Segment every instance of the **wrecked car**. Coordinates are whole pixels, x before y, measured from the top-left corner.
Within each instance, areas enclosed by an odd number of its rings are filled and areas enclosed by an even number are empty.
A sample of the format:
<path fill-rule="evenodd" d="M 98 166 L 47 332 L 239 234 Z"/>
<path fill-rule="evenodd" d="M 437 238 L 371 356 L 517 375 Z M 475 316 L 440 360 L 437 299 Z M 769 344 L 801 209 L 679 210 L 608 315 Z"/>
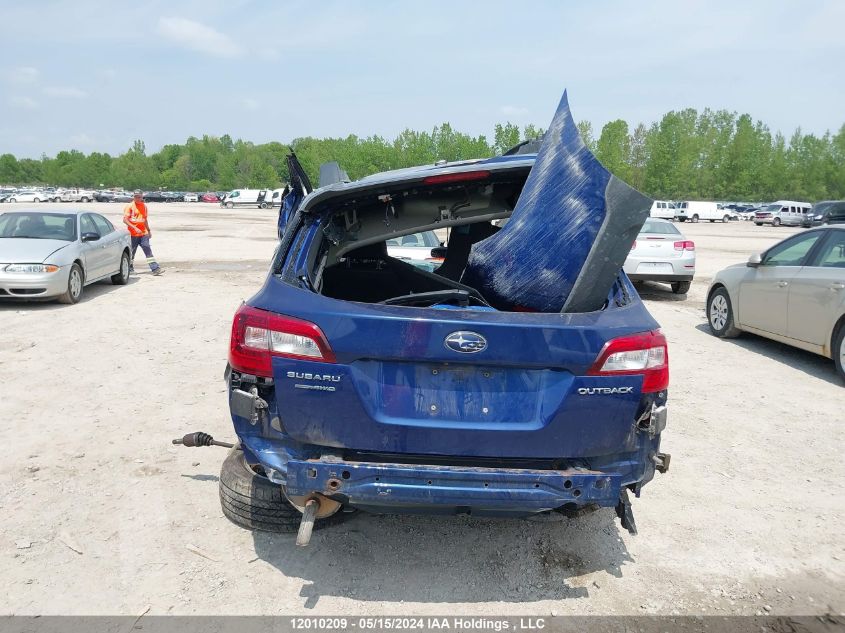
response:
<path fill-rule="evenodd" d="M 219 494 L 226 517 L 252 530 L 300 531 L 299 544 L 307 543 L 312 528 L 340 521 L 352 511 L 519 517 L 573 515 L 591 507 L 614 507 L 625 528 L 636 533 L 628 492 L 639 497 L 643 485 L 668 467 L 669 456 L 660 452 L 660 438 L 666 422 L 668 359 L 666 340 L 621 267 L 653 202 L 610 174 L 587 149 L 578 134 L 565 95 L 538 151 L 530 144 L 494 158 L 424 166 L 373 175 L 354 182 L 339 180 L 314 189 L 293 155 L 290 159 L 292 187 L 280 211 L 280 243 L 263 287 L 237 310 L 232 327 L 227 379 L 231 416 L 239 442 L 223 463 Z M 443 263 L 430 272 L 388 255 L 386 242 L 414 233 L 448 230 Z"/>

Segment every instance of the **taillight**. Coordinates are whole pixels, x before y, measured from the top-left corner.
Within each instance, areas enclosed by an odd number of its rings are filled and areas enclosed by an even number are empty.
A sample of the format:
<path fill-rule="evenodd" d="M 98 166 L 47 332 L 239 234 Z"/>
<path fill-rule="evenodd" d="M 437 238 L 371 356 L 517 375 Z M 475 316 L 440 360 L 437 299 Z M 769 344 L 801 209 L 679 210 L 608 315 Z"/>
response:
<path fill-rule="evenodd" d="M 687 240 L 682 241 L 678 241 L 674 242 L 674 249 L 678 251 L 689 250 L 695 250 L 695 245 L 693 241 Z"/>
<path fill-rule="evenodd" d="M 426 177 L 422 183 L 427 185 L 451 183 L 482 180 L 487 179 L 490 175 L 490 171 L 469 171 L 467 172 L 460 172 L 435 175 Z"/>
<path fill-rule="evenodd" d="M 668 350 L 665 338 L 660 329 L 616 338 L 607 342 L 587 375 L 643 375 L 642 393 L 657 392 L 667 388 L 669 380 L 668 359 Z"/>
<path fill-rule="evenodd" d="M 258 376 L 272 377 L 272 355 L 303 360 L 334 363 L 335 357 L 324 335 L 318 326 L 309 322 L 243 305 L 237 311 L 233 320 L 230 344 L 229 363 L 233 369 Z"/>

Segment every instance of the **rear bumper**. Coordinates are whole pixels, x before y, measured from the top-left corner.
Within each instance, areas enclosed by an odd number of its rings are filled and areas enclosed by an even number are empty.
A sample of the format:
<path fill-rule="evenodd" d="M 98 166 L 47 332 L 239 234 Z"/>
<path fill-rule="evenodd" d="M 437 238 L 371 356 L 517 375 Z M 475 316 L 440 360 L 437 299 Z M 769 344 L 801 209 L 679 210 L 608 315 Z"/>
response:
<path fill-rule="evenodd" d="M 286 490 L 290 496 L 306 496 L 316 491 L 350 506 L 374 512 L 444 514 L 468 513 L 485 516 L 522 516 L 569 506 L 573 508 L 584 505 L 615 506 L 619 500 L 623 477 L 617 473 L 607 473 L 577 469 L 550 470 L 505 469 L 341 461 L 292 460 L 288 462 Z"/>
<path fill-rule="evenodd" d="M 682 281 L 693 281 L 694 275 L 692 274 L 628 274 L 628 277 L 633 281 L 663 281 L 667 282 Z"/>

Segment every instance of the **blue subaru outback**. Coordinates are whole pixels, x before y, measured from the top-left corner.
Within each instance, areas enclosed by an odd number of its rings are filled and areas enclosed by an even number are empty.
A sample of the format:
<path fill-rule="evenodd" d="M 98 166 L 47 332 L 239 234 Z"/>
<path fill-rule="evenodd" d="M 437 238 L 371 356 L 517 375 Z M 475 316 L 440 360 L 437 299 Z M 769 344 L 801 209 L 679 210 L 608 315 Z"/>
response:
<path fill-rule="evenodd" d="M 599 506 L 614 507 L 625 529 L 636 533 L 628 492 L 639 496 L 642 486 L 668 467 L 669 456 L 659 451 L 666 418 L 668 355 L 665 337 L 620 269 L 652 202 L 605 170 L 579 139 L 565 96 L 542 142 L 525 144 L 500 157 L 396 170 L 349 182 L 335 164 L 321 171 L 321 187 L 313 189 L 293 154 L 289 158 L 292 186 L 280 213 L 280 243 L 263 287 L 237 311 L 232 327 L 227 378 L 232 419 L 239 442 L 226 458 L 219 483 L 224 514 L 244 528 L 299 532 L 306 543 L 312 529 L 340 520 L 352 512 L 454 514 L 519 517 L 555 513 L 571 516 Z M 427 231 L 448 237 L 425 268 L 388 255 L 386 241 Z"/>

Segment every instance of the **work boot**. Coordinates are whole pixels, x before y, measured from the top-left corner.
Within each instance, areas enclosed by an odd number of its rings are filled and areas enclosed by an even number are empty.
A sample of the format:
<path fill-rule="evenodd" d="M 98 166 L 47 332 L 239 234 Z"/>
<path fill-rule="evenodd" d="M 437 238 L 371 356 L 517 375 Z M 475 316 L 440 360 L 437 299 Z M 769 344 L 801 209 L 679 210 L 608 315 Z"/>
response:
<path fill-rule="evenodd" d="M 162 274 L 164 271 L 164 269 L 162 268 L 158 268 L 154 270 L 153 269 L 152 273 L 154 276 L 158 276 Z"/>

